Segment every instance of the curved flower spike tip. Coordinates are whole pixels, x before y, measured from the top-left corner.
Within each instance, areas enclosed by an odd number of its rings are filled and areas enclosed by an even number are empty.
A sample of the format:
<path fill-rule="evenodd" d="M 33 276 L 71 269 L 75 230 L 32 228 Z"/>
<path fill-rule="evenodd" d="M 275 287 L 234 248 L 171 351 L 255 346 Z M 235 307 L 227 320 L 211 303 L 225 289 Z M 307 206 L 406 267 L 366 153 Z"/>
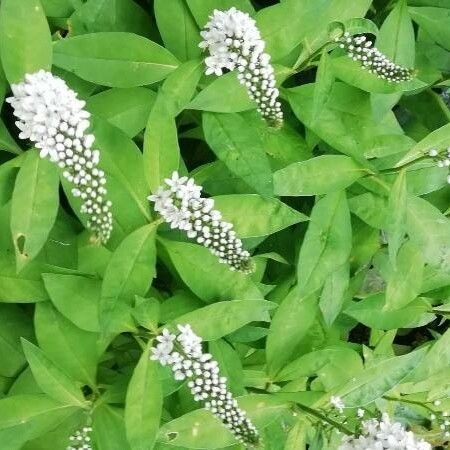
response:
<path fill-rule="evenodd" d="M 338 450 L 365 450 L 369 449 L 392 450 L 431 450 L 432 446 L 425 441 L 416 437 L 411 431 L 407 431 L 401 422 L 393 422 L 385 412 L 380 420 L 376 419 L 372 419 L 362 422 L 362 433 L 358 436 L 344 436 Z"/>
<path fill-rule="evenodd" d="M 202 339 L 193 332 L 189 324 L 185 325 L 178 325 L 178 334 L 172 334 L 165 328 L 156 339 L 158 343 L 152 350 L 151 360 L 158 360 L 162 366 L 168 365 L 173 370 L 175 380 L 188 380 L 187 384 L 193 396 L 195 401 L 202 402 L 205 408 L 217 417 L 234 435 L 237 440 L 245 445 L 251 446 L 257 444 L 259 440 L 258 432 L 243 410 L 239 408 L 237 401 L 227 389 L 227 378 L 220 376 L 218 364 L 210 354 L 202 352 Z"/>
<path fill-rule="evenodd" d="M 411 80 L 412 76 L 412 70 L 396 64 L 388 58 L 375 47 L 373 46 L 372 42 L 363 35 L 352 36 L 347 32 L 334 40 L 345 50 L 348 56 L 355 61 L 359 61 L 362 67 L 380 78 L 389 82 L 397 83 Z"/>
<path fill-rule="evenodd" d="M 171 177 L 165 180 L 167 188 L 159 187 L 155 194 L 147 198 L 154 203 L 154 208 L 173 229 L 178 229 L 186 232 L 188 237 L 194 239 L 200 244 L 209 249 L 211 253 L 218 257 L 220 262 L 228 264 L 231 270 L 249 273 L 253 271 L 249 252 L 243 249 L 243 243 L 236 235 L 232 224 L 222 220 L 221 213 L 214 209 L 214 200 L 210 198 L 201 198 L 202 187 L 195 184 L 192 178 L 180 177 L 178 172 L 174 172 Z"/>
<path fill-rule="evenodd" d="M 77 98 L 77 93 L 70 89 L 63 80 L 44 70 L 33 74 L 26 74 L 24 82 L 11 85 L 13 96 L 6 100 L 14 108 L 14 114 L 18 119 L 15 124 L 21 131 L 19 135 L 20 139 L 29 139 L 39 149 L 41 158 L 47 157 L 58 165 L 63 171 L 63 176 L 76 186 L 72 189 L 72 194 L 82 200 L 81 212 L 88 216 L 87 226 L 102 243 L 107 242 L 112 232 L 112 224 L 111 201 L 106 199 L 106 180 L 104 172 L 98 168 L 100 156 L 99 150 L 93 149 L 94 135 L 85 133 L 90 125 L 89 119 L 90 115 L 84 108 L 85 102 Z"/>
<path fill-rule="evenodd" d="M 257 103 L 259 113 L 271 126 L 278 127 L 282 125 L 283 115 L 280 102 L 277 100 L 279 92 L 275 85 L 274 69 L 270 63 L 270 56 L 264 52 L 265 44 L 261 37 L 255 21 L 247 14 L 233 7 L 226 11 L 215 10 L 201 33 L 204 40 L 198 45 L 202 48 L 208 50 L 210 56 L 205 58 L 206 74 L 222 75 L 224 70 L 237 71 L 239 82 L 246 87 L 249 97 Z"/>
<path fill-rule="evenodd" d="M 438 151 L 437 149 L 433 149 L 429 150 L 428 155 L 435 160 L 438 167 L 446 169 L 449 173 L 450 169 L 450 147 L 446 147 L 448 148 L 446 150 Z M 450 184 L 450 172 L 447 176 L 447 183 Z"/>

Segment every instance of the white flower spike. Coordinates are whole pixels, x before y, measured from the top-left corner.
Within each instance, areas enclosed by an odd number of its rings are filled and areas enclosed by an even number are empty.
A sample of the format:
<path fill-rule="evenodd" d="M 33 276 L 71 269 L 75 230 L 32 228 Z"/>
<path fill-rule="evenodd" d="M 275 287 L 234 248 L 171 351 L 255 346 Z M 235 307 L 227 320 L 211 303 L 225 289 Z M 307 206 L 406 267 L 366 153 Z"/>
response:
<path fill-rule="evenodd" d="M 338 450 L 366 450 L 370 449 L 379 450 L 432 450 L 431 445 L 425 441 L 417 438 L 411 431 L 407 431 L 401 422 L 392 422 L 387 414 L 383 414 L 381 420 L 376 419 L 372 419 L 362 422 L 362 433 L 358 436 L 344 436 Z"/>
<path fill-rule="evenodd" d="M 348 56 L 355 61 L 359 62 L 363 68 L 374 74 L 378 77 L 387 81 L 397 83 L 411 80 L 412 76 L 412 71 L 405 67 L 396 64 L 388 58 L 375 47 L 373 46 L 372 42 L 363 35 L 352 36 L 346 31 L 342 36 L 335 39 L 339 46 L 345 50 Z"/>
<path fill-rule="evenodd" d="M 85 102 L 77 98 L 77 94 L 67 86 L 65 81 L 43 70 L 33 74 L 26 74 L 24 82 L 11 85 L 13 96 L 6 100 L 14 108 L 14 114 L 18 119 L 15 124 L 21 131 L 19 135 L 20 139 L 30 139 L 39 150 L 42 158 L 47 157 L 58 165 L 63 171 L 63 176 L 76 186 L 72 189 L 72 194 L 82 200 L 81 212 L 88 216 L 88 227 L 102 243 L 107 242 L 111 234 L 112 228 L 111 202 L 106 199 L 106 180 L 104 172 L 98 168 L 100 152 L 93 148 L 95 137 L 85 132 L 90 126 L 89 118 L 90 114 L 84 109 Z"/>
<path fill-rule="evenodd" d="M 158 344 L 152 348 L 152 354 L 151 359 L 158 361 L 164 366 L 169 365 L 173 371 L 175 379 L 181 381 L 187 380 L 187 384 L 195 400 L 203 403 L 204 407 L 217 417 L 234 435 L 239 442 L 250 446 L 258 443 L 259 437 L 257 430 L 228 390 L 226 378 L 220 376 L 218 364 L 210 354 L 202 352 L 202 339 L 194 333 L 189 324 L 185 325 L 178 325 L 178 334 L 171 334 L 166 328 L 157 338 Z"/>
<path fill-rule="evenodd" d="M 91 439 L 90 435 L 92 431 L 91 427 L 86 426 L 79 430 L 74 433 L 70 438 L 70 445 L 65 450 L 93 450 L 91 444 Z"/>
<path fill-rule="evenodd" d="M 201 48 L 209 50 L 209 56 L 205 58 L 206 74 L 222 75 L 224 70 L 237 71 L 239 82 L 245 86 L 250 97 L 257 103 L 259 112 L 266 121 L 272 126 L 278 127 L 282 125 L 283 115 L 278 97 L 279 92 L 275 85 L 274 71 L 270 61 L 270 56 L 264 52 L 265 44 L 261 37 L 255 21 L 247 14 L 233 7 L 226 11 L 214 11 L 201 34 L 204 40 L 199 44 Z"/>
<path fill-rule="evenodd" d="M 178 172 L 174 172 L 171 178 L 164 180 L 168 188 L 159 187 L 155 194 L 148 196 L 149 201 L 154 202 L 154 208 L 173 229 L 178 229 L 186 232 L 188 237 L 194 239 L 200 244 L 209 249 L 211 253 L 218 257 L 220 262 L 228 264 L 230 269 L 247 273 L 253 271 L 249 252 L 243 249 L 243 244 L 234 231 L 232 224 L 222 220 L 221 213 L 214 209 L 214 200 L 210 198 L 201 198 L 202 187 L 195 184 L 193 179 L 179 176 Z"/>

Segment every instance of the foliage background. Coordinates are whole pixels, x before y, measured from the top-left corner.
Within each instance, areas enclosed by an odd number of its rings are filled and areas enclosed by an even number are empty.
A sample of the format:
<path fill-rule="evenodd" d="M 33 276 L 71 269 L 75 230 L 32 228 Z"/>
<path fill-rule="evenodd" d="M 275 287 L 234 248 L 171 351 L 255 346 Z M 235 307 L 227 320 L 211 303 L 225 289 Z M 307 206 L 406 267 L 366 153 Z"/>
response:
<path fill-rule="evenodd" d="M 230 387 L 261 431 L 266 449 L 337 449 L 337 437 L 317 424 L 312 426 L 298 405 L 326 409 L 331 395 L 340 395 L 348 407 L 366 406 L 391 411 L 437 445 L 445 445 L 439 430 L 432 430 L 421 406 L 385 400 L 387 394 L 423 403 L 441 399 L 440 409 L 450 408 L 450 332 L 448 326 L 450 291 L 450 238 L 448 173 L 424 156 L 429 149 L 450 146 L 449 110 L 440 94 L 450 83 L 450 4 L 448 0 L 283 0 L 279 3 L 243 0 L 2 0 L 0 7 L 0 98 L 9 95 L 9 85 L 42 67 L 61 77 L 86 100 L 114 208 L 114 236 L 105 248 L 91 243 L 76 201 L 55 167 L 19 139 L 9 105 L 3 104 L 0 127 L 0 450 L 65 449 L 70 434 L 92 416 L 95 449 L 133 449 L 240 448 L 211 415 L 197 408 L 186 388 L 171 380 L 170 373 L 148 360 L 148 339 L 161 324 L 189 322 L 204 339 L 230 381 Z M 255 17 L 274 63 L 286 119 L 282 129 L 269 129 L 261 120 L 233 72 L 220 77 L 204 76 L 199 33 L 214 8 L 227 9 L 233 5 Z M 146 198 L 173 170 L 191 174 L 217 205 L 255 255 L 256 271 L 251 277 L 229 271 L 202 248 L 157 223 Z M 375 33 L 377 47 L 397 62 L 416 69 L 416 79 L 394 86 L 377 79 L 326 43 L 344 27 L 352 32 Z M 354 410 L 349 410 L 349 423 L 355 423 Z"/>

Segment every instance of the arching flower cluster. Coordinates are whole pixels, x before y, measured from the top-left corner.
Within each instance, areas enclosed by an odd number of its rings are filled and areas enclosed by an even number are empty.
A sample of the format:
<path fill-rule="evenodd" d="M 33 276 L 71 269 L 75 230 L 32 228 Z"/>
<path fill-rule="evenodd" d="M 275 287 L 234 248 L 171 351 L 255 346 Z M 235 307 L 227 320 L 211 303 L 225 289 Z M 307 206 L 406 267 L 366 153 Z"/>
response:
<path fill-rule="evenodd" d="M 395 63 L 373 46 L 372 42 L 363 35 L 352 36 L 346 31 L 341 37 L 337 37 L 334 41 L 338 42 L 340 47 L 344 49 L 349 57 L 355 61 L 360 62 L 363 68 L 374 74 L 378 77 L 387 81 L 397 83 L 411 80 L 412 76 L 411 70 Z"/>
<path fill-rule="evenodd" d="M 201 198 L 202 187 L 195 184 L 193 179 L 179 176 L 178 172 L 174 172 L 171 178 L 164 180 L 169 188 L 159 187 L 155 194 L 147 198 L 154 203 L 154 208 L 173 229 L 177 229 L 187 232 L 188 237 L 194 239 L 200 244 L 208 248 L 212 254 L 218 257 L 220 262 L 228 264 L 230 269 L 248 273 L 252 271 L 252 266 L 249 252 L 243 249 L 243 243 L 236 235 L 232 224 L 222 220 L 221 213 L 214 209 L 214 200 L 210 198 Z"/>
<path fill-rule="evenodd" d="M 234 8 L 224 11 L 214 11 L 201 34 L 204 40 L 200 43 L 200 47 L 209 51 L 210 56 L 205 58 L 205 63 L 207 67 L 206 74 L 222 75 L 224 70 L 237 71 L 240 83 L 246 87 L 249 95 L 258 105 L 258 110 L 262 116 L 271 126 L 278 126 L 282 125 L 283 115 L 278 97 L 279 92 L 275 85 L 274 71 L 270 61 L 270 56 L 264 52 L 265 44 L 261 37 L 255 21 L 247 14 Z"/>
<path fill-rule="evenodd" d="M 89 118 L 90 114 L 84 109 L 85 102 L 77 98 L 77 94 L 67 86 L 63 80 L 44 70 L 33 74 L 27 74 L 24 82 L 11 85 L 13 96 L 7 99 L 14 109 L 14 114 L 19 120 L 15 123 L 21 131 L 19 135 L 20 139 L 29 139 L 40 150 L 40 157 L 47 157 L 58 165 L 63 171 L 63 176 L 76 186 L 72 189 L 72 194 L 82 200 L 81 212 L 87 215 L 88 219 L 87 226 L 103 244 L 108 241 L 112 230 L 112 222 L 111 203 L 106 197 L 106 180 L 104 172 L 98 168 L 100 156 L 99 150 L 93 148 L 95 137 L 85 132 L 90 126 Z"/>
<path fill-rule="evenodd" d="M 436 149 L 430 149 L 428 153 L 431 158 L 433 158 L 436 162 L 438 167 L 446 169 L 448 171 L 450 171 L 450 147 L 447 147 L 447 149 L 440 152 Z M 447 176 L 447 183 L 449 183 L 450 185 L 450 172 Z"/>
<path fill-rule="evenodd" d="M 92 429 L 89 425 L 81 429 L 76 431 L 69 439 L 70 443 L 66 450 L 92 450 L 90 433 L 91 435 Z"/>
<path fill-rule="evenodd" d="M 171 333 L 165 328 L 157 338 L 158 344 L 152 348 L 152 354 L 151 359 L 159 361 L 163 366 L 169 365 L 174 373 L 174 378 L 181 381 L 186 380 L 195 401 L 202 402 L 205 408 L 216 416 L 234 435 L 237 440 L 246 445 L 253 445 L 258 443 L 259 437 L 257 430 L 228 390 L 226 377 L 220 376 L 218 364 L 209 353 L 204 353 L 202 349 L 202 339 L 193 332 L 189 324 L 178 326 L 179 333 L 176 335 Z"/>
<path fill-rule="evenodd" d="M 385 450 L 432 450 L 431 445 L 425 441 L 416 437 L 411 431 L 407 431 L 401 423 L 392 421 L 385 412 L 380 420 L 376 419 L 372 419 L 362 422 L 362 433 L 358 436 L 344 436 L 342 442 L 339 447 L 339 450 L 366 450 L 370 449 Z"/>

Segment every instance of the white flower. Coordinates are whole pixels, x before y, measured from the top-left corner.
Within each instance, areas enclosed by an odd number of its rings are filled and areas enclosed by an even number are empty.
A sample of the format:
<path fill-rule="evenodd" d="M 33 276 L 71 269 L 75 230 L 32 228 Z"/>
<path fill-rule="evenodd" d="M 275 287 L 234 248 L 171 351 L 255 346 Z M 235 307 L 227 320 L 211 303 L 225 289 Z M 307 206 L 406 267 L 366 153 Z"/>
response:
<path fill-rule="evenodd" d="M 388 415 L 385 412 L 380 420 L 376 419 L 372 419 L 362 422 L 362 431 L 360 436 L 344 436 L 338 450 L 432 450 L 431 445 L 423 440 L 417 438 L 411 431 L 407 431 L 401 423 L 391 421 Z"/>
<path fill-rule="evenodd" d="M 228 264 L 230 269 L 248 273 L 252 271 L 252 267 L 249 252 L 243 249 L 242 241 L 236 237 L 232 224 L 221 220 L 221 213 L 214 209 L 214 199 L 201 197 L 201 186 L 196 185 L 193 179 L 186 177 L 180 177 L 178 173 L 174 172 L 171 177 L 165 180 L 170 189 L 159 187 L 155 194 L 149 196 L 148 199 L 154 203 L 154 208 L 172 228 L 187 232 L 188 237 L 209 249 L 211 253 L 218 257 L 220 262 Z"/>
<path fill-rule="evenodd" d="M 157 360 L 158 361 L 164 366 L 171 363 L 171 353 L 173 349 L 173 344 L 161 343 L 163 344 L 159 344 L 155 347 L 152 347 L 151 351 L 153 353 L 150 358 L 153 360 Z"/>
<path fill-rule="evenodd" d="M 340 47 L 344 49 L 349 57 L 355 61 L 359 62 L 363 68 L 374 74 L 378 77 L 387 81 L 397 83 L 411 80 L 412 76 L 412 71 L 405 67 L 396 64 L 388 58 L 375 47 L 372 46 L 372 42 L 368 40 L 364 35 L 351 36 L 347 31 L 342 37 L 338 37 L 334 40 L 338 42 Z"/>
<path fill-rule="evenodd" d="M 331 396 L 330 400 L 330 404 L 335 408 L 342 414 L 345 407 L 345 405 L 341 398 L 336 396 Z"/>
<path fill-rule="evenodd" d="M 365 414 L 365 411 L 363 409 L 359 408 L 357 410 L 357 415 L 359 418 L 363 418 Z"/>
<path fill-rule="evenodd" d="M 90 124 L 89 120 L 90 114 L 84 109 L 85 102 L 77 98 L 77 94 L 67 86 L 64 80 L 42 70 L 33 74 L 26 74 L 24 82 L 11 85 L 13 96 L 5 100 L 13 106 L 14 114 L 18 119 L 15 124 L 21 131 L 19 135 L 20 139 L 30 139 L 39 150 L 42 158 L 47 157 L 58 165 L 63 171 L 63 176 L 76 186 L 72 189 L 72 194 L 82 200 L 81 212 L 88 216 L 88 228 L 104 243 L 109 239 L 112 229 L 112 223 L 111 202 L 106 199 L 106 180 L 104 172 L 97 168 L 101 152 L 92 148 L 95 139 L 93 135 L 85 133 Z"/>
<path fill-rule="evenodd" d="M 220 376 L 219 367 L 217 361 L 213 360 L 211 355 L 202 351 L 202 339 L 194 333 L 190 325 L 178 325 L 179 333 L 173 341 L 171 333 L 165 328 L 157 338 L 158 342 L 176 342 L 179 348 L 168 354 L 159 349 L 160 345 L 152 349 L 153 354 L 151 358 L 159 361 L 163 365 L 169 364 L 176 380 L 182 381 L 187 380 L 187 386 L 190 390 L 195 401 L 203 402 L 205 408 L 217 417 L 234 435 L 237 440 L 245 445 L 257 444 L 259 440 L 258 432 L 243 410 L 240 409 L 237 402 L 227 387 L 227 379 Z"/>
<path fill-rule="evenodd" d="M 439 150 L 435 148 L 430 149 L 428 152 L 428 157 L 433 158 L 439 168 L 442 168 L 448 171 L 447 179 L 447 183 L 449 183 L 450 185 L 450 146 L 445 149 Z"/>
<path fill-rule="evenodd" d="M 90 426 L 86 426 L 81 429 L 76 431 L 74 434 L 69 437 L 70 443 L 66 448 L 66 450 L 92 450 L 90 433 L 91 435 L 92 429 Z"/>
<path fill-rule="evenodd" d="M 210 56 L 205 58 L 206 70 L 207 75 L 214 74 L 221 77 L 224 70 L 237 71 L 239 82 L 245 86 L 250 97 L 257 103 L 259 112 L 273 127 L 282 125 L 283 116 L 281 105 L 277 99 L 279 93 L 275 86 L 274 70 L 270 63 L 270 56 L 264 52 L 265 44 L 261 37 L 255 21 L 247 14 L 233 7 L 226 11 L 214 11 L 201 34 L 204 40 L 198 45 L 202 48 L 209 51 Z"/>

